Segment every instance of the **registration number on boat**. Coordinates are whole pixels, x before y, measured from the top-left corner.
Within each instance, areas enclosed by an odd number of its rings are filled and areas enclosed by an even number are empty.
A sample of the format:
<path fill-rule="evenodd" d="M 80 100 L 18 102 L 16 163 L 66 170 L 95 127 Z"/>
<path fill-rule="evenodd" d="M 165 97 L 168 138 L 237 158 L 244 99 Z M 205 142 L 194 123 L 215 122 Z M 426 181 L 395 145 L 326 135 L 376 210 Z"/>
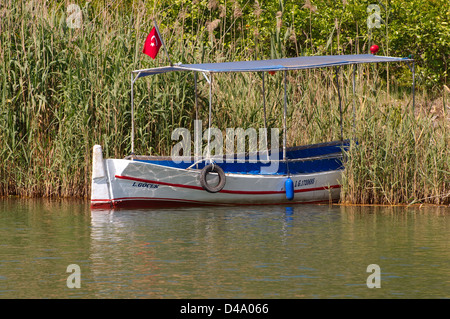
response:
<path fill-rule="evenodd" d="M 315 182 L 315 178 L 310 178 L 312 179 L 307 179 L 295 181 L 294 186 L 295 187 L 300 187 L 304 186 L 313 185 Z"/>
<path fill-rule="evenodd" d="M 133 182 L 132 186 L 135 187 L 145 188 L 152 189 L 156 189 L 160 186 L 158 184 L 154 184 L 141 182 Z"/>

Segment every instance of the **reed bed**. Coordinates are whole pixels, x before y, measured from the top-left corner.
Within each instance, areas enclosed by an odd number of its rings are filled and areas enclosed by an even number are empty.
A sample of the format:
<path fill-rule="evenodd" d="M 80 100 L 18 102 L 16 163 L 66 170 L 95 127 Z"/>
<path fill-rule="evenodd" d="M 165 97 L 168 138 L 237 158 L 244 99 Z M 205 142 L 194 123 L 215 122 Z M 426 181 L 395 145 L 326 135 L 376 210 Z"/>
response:
<path fill-rule="evenodd" d="M 80 28 L 68 28 L 64 3 L 50 7 L 43 1 L 19 2 L 8 0 L 0 8 L 0 86 L 0 196 L 15 195 L 25 197 L 90 197 L 91 152 L 93 144 L 102 144 L 105 157 L 123 157 L 130 154 L 131 115 L 130 110 L 130 72 L 135 69 L 167 64 L 163 51 L 154 62 L 141 53 L 145 38 L 152 26 L 151 16 L 145 14 L 147 9 L 144 4 L 136 2 L 128 15 L 113 5 L 85 14 L 88 18 Z M 413 110 L 410 89 L 393 80 L 388 93 L 376 67 L 361 66 L 357 69 L 356 95 L 351 91 L 352 68 L 341 68 L 338 79 L 342 97 L 344 138 L 355 140 L 347 154 L 341 202 L 357 204 L 377 204 L 420 203 L 449 204 L 450 183 L 449 120 L 450 93 L 442 92 L 437 98 L 428 96 L 426 91 L 417 91 L 415 110 Z M 198 115 L 206 130 L 208 115 L 208 85 L 202 77 L 198 77 L 199 109 L 195 110 L 193 73 L 174 73 L 149 77 L 135 82 L 135 153 L 168 156 L 175 141 L 170 140 L 174 128 L 183 127 L 193 130 L 193 119 Z M 340 139 L 340 118 L 334 69 L 288 72 L 288 145 L 299 145 Z M 228 127 L 257 128 L 264 127 L 261 86 L 262 73 L 247 74 L 218 74 L 214 76 L 213 126 L 223 129 Z M 255 58 L 255 52 L 260 52 L 258 58 L 270 58 L 259 51 L 242 49 L 243 39 L 235 38 L 231 48 L 226 48 L 221 40 L 210 32 L 212 28 L 220 28 L 222 36 L 240 26 L 239 14 L 228 24 L 206 24 L 197 30 L 195 37 L 182 36 L 185 29 L 181 9 L 179 22 L 172 30 L 160 29 L 174 62 L 193 63 L 212 61 L 246 60 Z M 266 90 L 267 126 L 282 128 L 283 100 L 283 73 L 272 75 L 265 74 Z M 283 55 L 279 50 L 271 53 Z"/>

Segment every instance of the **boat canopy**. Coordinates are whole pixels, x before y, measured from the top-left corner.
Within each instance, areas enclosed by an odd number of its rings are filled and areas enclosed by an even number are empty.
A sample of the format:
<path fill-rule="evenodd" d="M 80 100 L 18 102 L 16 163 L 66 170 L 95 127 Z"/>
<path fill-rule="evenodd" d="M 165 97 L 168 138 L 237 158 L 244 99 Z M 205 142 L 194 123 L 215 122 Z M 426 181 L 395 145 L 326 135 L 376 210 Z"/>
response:
<path fill-rule="evenodd" d="M 338 90 L 339 102 L 339 106 L 341 117 L 341 140 L 343 139 L 342 116 L 342 108 L 338 80 L 338 71 L 340 66 L 372 63 L 405 62 L 411 70 L 413 75 L 413 110 L 414 108 L 415 75 L 414 68 L 414 60 L 410 58 L 404 58 L 384 56 L 379 56 L 371 54 L 359 54 L 355 55 L 304 56 L 289 58 L 262 60 L 246 61 L 213 63 L 189 64 L 178 63 L 167 66 L 131 71 L 131 115 L 132 119 L 131 142 L 131 151 L 134 155 L 134 117 L 133 86 L 135 81 L 139 78 L 151 75 L 177 71 L 187 71 L 202 72 L 209 84 L 209 129 L 211 125 L 212 101 L 212 74 L 217 73 L 242 72 L 253 72 L 284 71 L 284 113 L 283 129 L 284 133 L 283 142 L 283 159 L 286 159 L 286 122 L 287 112 L 286 79 L 287 71 L 294 70 L 334 67 L 336 72 L 336 83 Z M 195 101 L 197 110 L 197 76 L 195 72 Z M 263 106 L 265 115 L 264 82 L 264 72 L 262 79 L 263 97 Z M 355 66 L 353 69 L 353 95 L 355 92 Z M 208 136 L 208 150 L 210 142 L 210 136 Z M 266 119 L 264 114 L 264 123 L 266 123 Z"/>
<path fill-rule="evenodd" d="M 412 62 L 415 60 L 408 58 L 403 58 L 384 56 L 380 56 L 369 54 L 361 54 L 357 55 L 340 55 L 318 56 L 305 56 L 290 58 L 263 60 L 213 63 L 191 64 L 184 64 L 180 63 L 169 66 L 145 69 L 132 71 L 135 75 L 134 79 L 156 74 L 178 71 L 194 71 L 210 73 L 239 72 L 283 71 L 318 68 L 367 63 L 398 62 Z"/>

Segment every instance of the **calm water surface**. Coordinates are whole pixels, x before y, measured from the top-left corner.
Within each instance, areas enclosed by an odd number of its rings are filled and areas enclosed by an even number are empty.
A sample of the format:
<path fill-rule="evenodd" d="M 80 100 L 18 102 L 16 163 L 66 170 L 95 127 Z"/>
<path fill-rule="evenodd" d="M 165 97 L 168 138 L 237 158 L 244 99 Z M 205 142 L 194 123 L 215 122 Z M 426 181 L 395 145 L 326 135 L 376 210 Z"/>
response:
<path fill-rule="evenodd" d="M 262 298 L 450 298 L 450 208 L 392 208 L 321 206 L 270 206 L 227 208 L 194 208 L 155 210 L 91 211 L 85 202 L 60 202 L 6 199 L 0 201 L 0 298 Z M 67 288 L 67 267 L 72 264 L 79 265 L 81 274 L 81 288 Z M 366 282 L 371 273 L 366 271 L 369 264 L 377 264 L 380 268 L 380 288 L 368 289 Z"/>

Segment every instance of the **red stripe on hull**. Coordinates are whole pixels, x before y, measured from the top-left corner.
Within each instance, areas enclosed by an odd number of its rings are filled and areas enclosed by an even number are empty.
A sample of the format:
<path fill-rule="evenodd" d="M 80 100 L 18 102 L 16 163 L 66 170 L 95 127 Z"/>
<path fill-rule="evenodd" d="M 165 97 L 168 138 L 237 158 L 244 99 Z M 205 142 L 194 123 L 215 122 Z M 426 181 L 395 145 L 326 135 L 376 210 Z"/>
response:
<path fill-rule="evenodd" d="M 241 203 L 237 204 L 233 203 L 228 204 L 222 203 L 205 202 L 195 201 L 182 201 L 167 199 L 158 198 L 146 199 L 126 199 L 125 198 L 121 199 L 113 200 L 111 205 L 107 207 L 103 207 L 100 205 L 91 205 L 91 209 L 108 209 L 129 208 L 133 209 L 142 208 L 165 208 L 188 207 L 211 206 L 249 206 L 272 205 L 287 205 L 310 204 L 328 203 L 330 201 L 328 200 L 297 202 L 266 203 Z"/>
<path fill-rule="evenodd" d="M 103 200 L 91 200 L 90 208 L 93 209 L 111 209 L 113 208 L 113 204 L 111 201 Z"/>

